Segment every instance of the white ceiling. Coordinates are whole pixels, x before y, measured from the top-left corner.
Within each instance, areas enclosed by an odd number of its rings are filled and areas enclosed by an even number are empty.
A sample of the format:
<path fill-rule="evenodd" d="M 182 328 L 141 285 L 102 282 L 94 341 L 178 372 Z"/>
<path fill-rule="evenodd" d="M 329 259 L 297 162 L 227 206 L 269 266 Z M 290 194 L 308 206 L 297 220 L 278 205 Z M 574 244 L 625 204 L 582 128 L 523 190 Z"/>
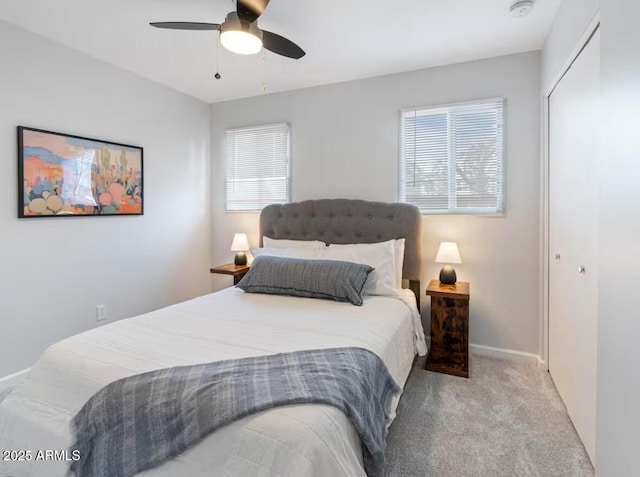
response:
<path fill-rule="evenodd" d="M 235 5 L 229 0 L 0 0 L 0 18 L 6 21 L 210 103 L 263 94 L 263 70 L 267 93 L 306 87 L 540 49 L 561 0 L 537 0 L 533 13 L 523 18 L 511 18 L 508 9 L 513 0 L 272 0 L 259 22 L 260 27 L 285 36 L 300 45 L 308 55 L 300 60 L 292 60 L 269 53 L 245 57 L 220 49 L 220 80 L 215 80 L 217 32 L 186 32 L 154 29 L 147 24 L 153 21 L 193 21 L 221 23 Z"/>

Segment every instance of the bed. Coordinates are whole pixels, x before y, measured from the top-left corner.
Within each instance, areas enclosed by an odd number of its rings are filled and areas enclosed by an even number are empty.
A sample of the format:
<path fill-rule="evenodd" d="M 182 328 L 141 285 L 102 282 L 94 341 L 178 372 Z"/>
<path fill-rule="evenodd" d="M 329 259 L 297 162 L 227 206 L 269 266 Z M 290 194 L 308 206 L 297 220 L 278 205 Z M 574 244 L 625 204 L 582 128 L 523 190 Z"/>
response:
<path fill-rule="evenodd" d="M 308 349 L 344 347 L 360 347 L 372 351 L 380 357 L 396 382 L 403 387 L 415 356 L 426 352 L 414 291 L 400 290 L 396 296 L 367 296 L 361 306 L 325 300 L 285 296 L 245 293 L 235 287 L 136 317 L 116 322 L 69 338 L 51 346 L 7 399 L 0 404 L 0 451 L 66 450 L 71 442 L 70 420 L 99 389 L 121 378 L 157 369 Z M 246 417 L 218 430 L 174 459 L 141 474 L 148 477 L 191 476 L 364 476 L 361 444 L 353 426 L 342 412 L 328 405 L 302 404 L 275 408 Z M 406 240 L 402 275 L 414 290 L 419 289 L 421 254 L 420 213 L 410 205 L 347 200 L 319 200 L 266 207 L 260 217 L 261 235 L 276 239 L 319 240 L 329 243 L 371 243 L 400 238 Z M 71 457 L 59 453 L 56 459 L 17 460 L 0 460 L 0 476 L 35 477 L 65 475 Z"/>

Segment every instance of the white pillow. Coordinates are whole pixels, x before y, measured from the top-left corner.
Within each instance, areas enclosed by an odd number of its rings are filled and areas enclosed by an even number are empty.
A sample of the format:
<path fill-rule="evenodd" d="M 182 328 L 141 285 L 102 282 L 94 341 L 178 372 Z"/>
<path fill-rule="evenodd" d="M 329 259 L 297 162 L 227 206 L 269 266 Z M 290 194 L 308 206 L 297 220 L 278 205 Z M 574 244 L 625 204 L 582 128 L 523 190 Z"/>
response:
<path fill-rule="evenodd" d="M 395 254 L 393 241 L 368 244 L 333 244 L 323 250 L 318 251 L 320 259 L 334 260 L 338 260 L 369 265 L 375 269 L 370 273 L 365 285 L 362 293 L 368 295 L 396 295 L 395 291 L 396 287 Z"/>
<path fill-rule="evenodd" d="M 402 289 L 402 279 L 404 258 L 405 240 L 404 238 L 401 239 L 391 240 L 386 242 L 382 242 L 366 244 L 331 244 L 329 248 L 346 248 L 353 247 L 357 250 L 358 248 L 379 250 L 384 253 L 385 247 L 380 248 L 378 245 L 391 242 L 393 245 L 394 266 L 395 276 L 395 288 Z"/>
<path fill-rule="evenodd" d="M 394 254 L 396 278 L 396 288 L 402 289 L 402 280 L 404 259 L 405 243 L 405 238 L 394 240 Z"/>
<path fill-rule="evenodd" d="M 278 257 L 282 257 L 306 259 L 319 259 L 320 250 L 304 248 L 268 248 L 250 248 L 251 252 L 254 257 L 265 255 Z"/>
<path fill-rule="evenodd" d="M 286 248 L 309 249 L 322 249 L 326 247 L 326 243 L 316 240 L 308 240 L 310 241 L 302 240 L 274 239 L 264 236 L 263 236 L 263 246 L 266 248 Z"/>

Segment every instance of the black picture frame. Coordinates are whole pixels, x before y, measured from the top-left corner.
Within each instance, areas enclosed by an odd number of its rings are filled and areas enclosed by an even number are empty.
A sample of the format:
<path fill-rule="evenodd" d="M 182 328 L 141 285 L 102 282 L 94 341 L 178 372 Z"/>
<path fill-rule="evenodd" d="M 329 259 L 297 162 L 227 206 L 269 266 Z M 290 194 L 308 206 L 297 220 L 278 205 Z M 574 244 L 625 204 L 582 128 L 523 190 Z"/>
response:
<path fill-rule="evenodd" d="M 122 216 L 144 215 L 144 147 L 22 126 L 17 126 L 18 160 L 18 218 Z"/>

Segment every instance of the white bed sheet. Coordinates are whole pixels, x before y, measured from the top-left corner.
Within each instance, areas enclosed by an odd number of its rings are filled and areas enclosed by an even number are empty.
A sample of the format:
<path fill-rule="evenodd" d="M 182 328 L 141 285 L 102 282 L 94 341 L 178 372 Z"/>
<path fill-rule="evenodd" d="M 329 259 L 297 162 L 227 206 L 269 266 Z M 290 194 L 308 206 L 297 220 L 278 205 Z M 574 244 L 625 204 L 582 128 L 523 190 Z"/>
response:
<path fill-rule="evenodd" d="M 17 388 L 0 406 L 0 450 L 66 450 L 70 443 L 70 420 L 94 393 L 109 383 L 124 377 L 162 368 L 307 349 L 353 346 L 369 349 L 381 357 L 398 385 L 404 385 L 416 352 L 424 354 L 426 347 L 413 295 L 406 289 L 396 297 L 367 296 L 362 307 L 330 301 L 245 293 L 235 288 L 225 290 L 130 319 L 120 321 L 71 337 L 50 347 Z M 252 476 L 363 476 L 361 448 L 357 433 L 344 414 L 333 407 L 313 404 L 284 406 L 249 416 L 217 431 L 176 458 L 142 474 L 147 477 Z M 17 462 L 0 460 L 0 476 L 26 477 L 63 476 L 68 468 L 68 462 L 43 461 Z"/>

